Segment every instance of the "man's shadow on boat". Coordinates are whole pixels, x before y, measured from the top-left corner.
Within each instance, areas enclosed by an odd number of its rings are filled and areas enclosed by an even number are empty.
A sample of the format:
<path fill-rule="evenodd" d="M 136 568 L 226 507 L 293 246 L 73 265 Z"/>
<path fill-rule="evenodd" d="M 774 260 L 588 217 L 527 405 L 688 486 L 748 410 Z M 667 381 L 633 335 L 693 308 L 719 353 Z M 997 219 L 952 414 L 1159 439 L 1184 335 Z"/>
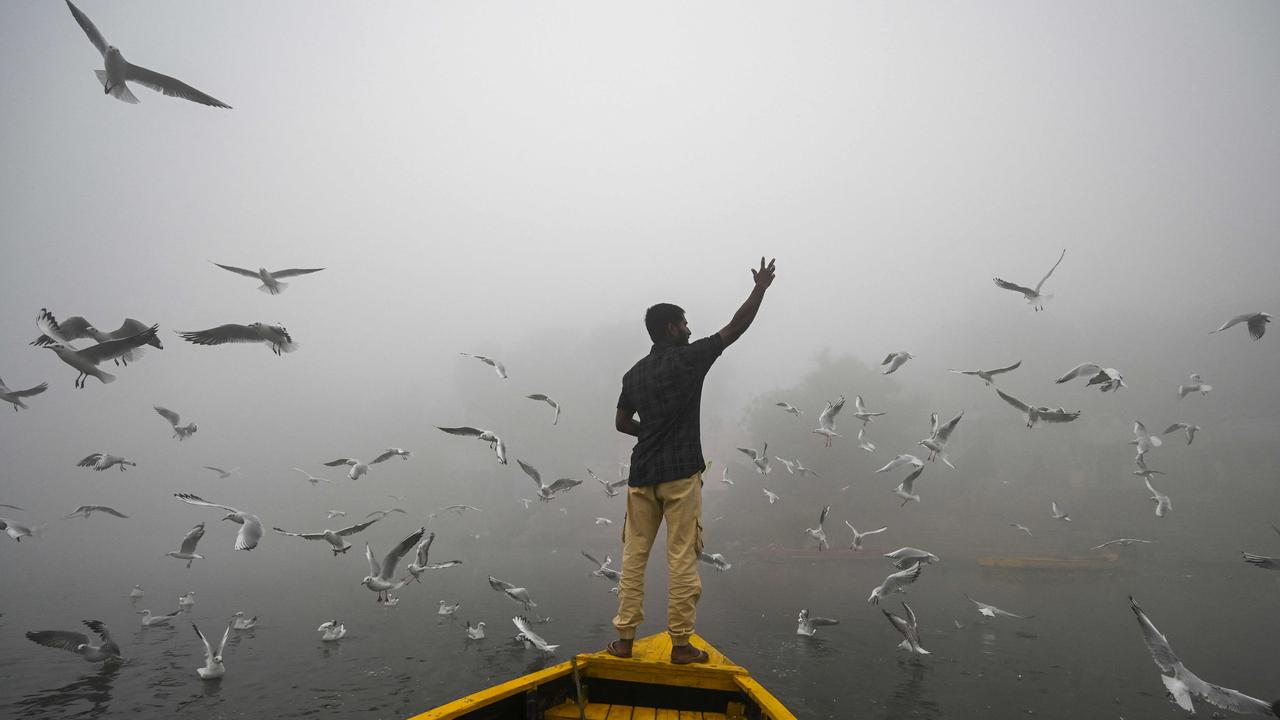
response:
<path fill-rule="evenodd" d="M 31 693 L 17 702 L 18 716 L 24 718 L 67 717 L 72 714 L 72 707 L 81 703 L 90 704 L 88 709 L 73 713 L 76 717 L 95 718 L 109 712 L 114 679 L 120 671 L 121 663 L 106 663 L 100 671 L 87 675 L 60 687 Z"/>

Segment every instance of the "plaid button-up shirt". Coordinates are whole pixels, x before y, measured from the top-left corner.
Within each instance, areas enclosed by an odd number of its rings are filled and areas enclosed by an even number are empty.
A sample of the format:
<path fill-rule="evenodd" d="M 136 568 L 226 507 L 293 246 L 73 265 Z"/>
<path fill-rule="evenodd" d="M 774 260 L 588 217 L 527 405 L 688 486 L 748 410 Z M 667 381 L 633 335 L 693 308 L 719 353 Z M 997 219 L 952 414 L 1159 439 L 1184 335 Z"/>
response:
<path fill-rule="evenodd" d="M 617 407 L 625 412 L 637 412 L 639 417 L 638 441 L 632 451 L 629 485 L 639 487 L 688 477 L 704 469 L 705 463 L 700 440 L 700 400 L 705 375 L 724 349 L 724 342 L 718 333 L 686 345 L 655 344 L 648 355 L 636 363 L 624 376 Z"/>

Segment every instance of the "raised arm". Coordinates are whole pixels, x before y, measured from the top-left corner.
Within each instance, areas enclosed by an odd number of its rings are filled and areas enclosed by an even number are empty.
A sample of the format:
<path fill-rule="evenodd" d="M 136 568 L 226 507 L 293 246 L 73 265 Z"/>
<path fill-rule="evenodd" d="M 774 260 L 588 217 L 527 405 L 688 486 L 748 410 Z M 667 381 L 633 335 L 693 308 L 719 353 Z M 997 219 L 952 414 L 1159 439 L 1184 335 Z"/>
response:
<path fill-rule="evenodd" d="M 634 417 L 636 411 L 619 407 L 616 412 L 615 427 L 619 432 L 633 436 L 638 437 L 640 424 Z"/>
<path fill-rule="evenodd" d="M 765 292 L 771 284 L 775 275 L 775 259 L 771 259 L 766 266 L 763 256 L 760 262 L 760 268 L 751 270 L 754 280 L 754 286 L 749 296 L 726 326 L 718 332 L 726 347 L 736 341 L 751 325 L 758 311 Z"/>

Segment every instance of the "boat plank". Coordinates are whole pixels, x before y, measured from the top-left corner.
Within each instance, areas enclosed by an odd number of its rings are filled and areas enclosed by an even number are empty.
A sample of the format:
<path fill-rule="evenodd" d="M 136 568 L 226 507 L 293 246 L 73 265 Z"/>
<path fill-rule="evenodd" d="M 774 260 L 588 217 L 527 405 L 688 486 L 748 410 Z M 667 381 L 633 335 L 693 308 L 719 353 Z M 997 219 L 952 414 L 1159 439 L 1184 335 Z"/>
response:
<path fill-rule="evenodd" d="M 680 716 L 679 711 L 668 709 L 660 708 L 656 709 L 655 720 L 680 720 Z"/>
<path fill-rule="evenodd" d="M 571 671 L 570 662 L 565 662 L 480 691 L 412 717 L 410 720 L 449 720 L 463 717 L 470 712 L 511 696 L 531 690 L 547 682 L 569 674 Z"/>
<path fill-rule="evenodd" d="M 605 720 L 632 720 L 633 716 L 633 707 L 628 705 L 611 705 Z"/>
<path fill-rule="evenodd" d="M 656 716 L 656 708 L 640 707 L 636 707 L 633 709 L 632 720 L 655 720 Z"/>
<path fill-rule="evenodd" d="M 759 683 L 753 678 L 748 675 L 739 675 L 734 677 L 741 690 L 758 705 L 762 712 L 762 717 L 768 720 L 796 720 L 796 717 Z"/>

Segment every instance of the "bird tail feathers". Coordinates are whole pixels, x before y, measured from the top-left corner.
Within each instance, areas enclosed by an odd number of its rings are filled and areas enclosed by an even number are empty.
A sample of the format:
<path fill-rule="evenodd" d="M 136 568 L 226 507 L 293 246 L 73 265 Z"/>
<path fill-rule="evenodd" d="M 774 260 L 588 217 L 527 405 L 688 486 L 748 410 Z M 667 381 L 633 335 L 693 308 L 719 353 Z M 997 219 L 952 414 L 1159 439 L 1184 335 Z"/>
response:
<path fill-rule="evenodd" d="M 116 380 L 116 376 L 112 374 L 105 371 L 99 370 L 96 376 L 103 383 L 110 383 Z"/>
<path fill-rule="evenodd" d="M 288 283 L 277 281 L 274 287 L 264 284 L 259 286 L 258 289 L 261 292 L 272 295 L 276 295 L 283 291 L 288 287 Z"/>
<path fill-rule="evenodd" d="M 113 97 L 130 104 L 140 104 L 139 100 L 131 91 L 123 81 L 117 85 L 111 88 L 109 92 Z M 96 75 L 105 89 L 107 81 L 107 75 L 105 70 L 95 70 Z"/>

